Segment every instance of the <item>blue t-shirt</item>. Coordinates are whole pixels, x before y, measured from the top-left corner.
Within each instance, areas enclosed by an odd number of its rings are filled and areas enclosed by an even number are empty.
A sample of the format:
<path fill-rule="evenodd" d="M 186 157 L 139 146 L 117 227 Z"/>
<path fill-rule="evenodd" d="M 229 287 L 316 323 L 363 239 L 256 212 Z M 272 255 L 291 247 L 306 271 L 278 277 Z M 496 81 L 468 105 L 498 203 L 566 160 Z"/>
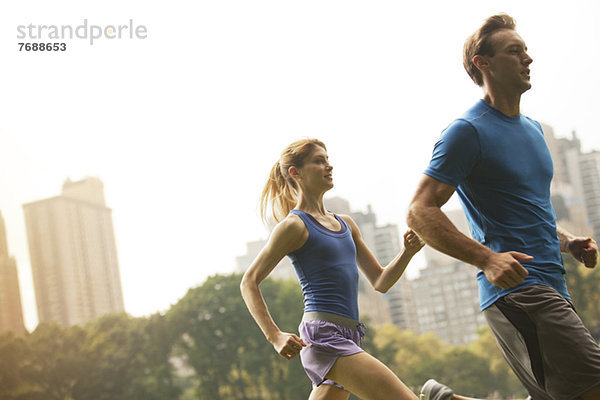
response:
<path fill-rule="evenodd" d="M 518 251 L 533 256 L 533 260 L 520 263 L 530 272 L 523 283 L 516 287 L 506 290 L 491 284 L 481 270 L 477 273 L 481 308 L 486 309 L 499 298 L 521 287 L 542 283 L 555 288 L 563 297 L 570 299 L 566 286 L 554 211 L 550 199 L 550 185 L 553 175 L 553 163 L 539 123 L 523 115 L 513 117 L 504 114 L 481 99 L 460 118 L 448 126 L 435 146 L 432 158 L 425 174 L 455 187 L 467 218 L 473 238 L 496 252 Z"/>
<path fill-rule="evenodd" d="M 335 215 L 342 228 L 338 231 L 333 231 L 324 227 L 309 214 L 298 210 L 290 211 L 302 219 L 308 231 L 308 238 L 301 248 L 287 255 L 292 262 L 301 285 L 304 297 L 305 311 L 324 311 L 344 316 L 359 321 L 358 302 L 358 270 L 356 262 L 356 250 L 350 228 L 344 220 Z"/>

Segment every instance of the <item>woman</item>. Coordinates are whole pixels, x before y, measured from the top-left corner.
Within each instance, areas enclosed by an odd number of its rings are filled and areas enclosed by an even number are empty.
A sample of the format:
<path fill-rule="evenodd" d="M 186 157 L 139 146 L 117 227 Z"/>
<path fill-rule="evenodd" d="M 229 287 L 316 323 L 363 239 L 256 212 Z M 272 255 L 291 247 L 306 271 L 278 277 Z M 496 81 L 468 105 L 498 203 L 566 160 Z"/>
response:
<path fill-rule="evenodd" d="M 314 387 L 309 399 L 348 399 L 349 391 L 364 399 L 418 399 L 389 368 L 360 348 L 364 326 L 358 320 L 357 289 L 359 268 L 375 289 L 384 293 L 399 279 L 412 257 L 424 246 L 418 235 L 409 230 L 404 235 L 404 248 L 386 268 L 382 268 L 364 242 L 356 224 L 349 216 L 338 216 L 326 210 L 323 203 L 323 195 L 333 187 L 332 167 L 329 163 L 325 144 L 315 139 L 305 139 L 293 143 L 284 150 L 280 159 L 273 167 L 261 198 L 261 212 L 265 221 L 269 207 L 277 223 L 267 243 L 244 275 L 241 285 L 242 295 L 251 314 L 277 352 L 288 360 L 300 354 L 302 363 Z M 305 299 L 305 312 L 299 328 L 300 336 L 280 331 L 270 315 L 258 286 L 286 254 L 291 258 L 300 281 Z"/>

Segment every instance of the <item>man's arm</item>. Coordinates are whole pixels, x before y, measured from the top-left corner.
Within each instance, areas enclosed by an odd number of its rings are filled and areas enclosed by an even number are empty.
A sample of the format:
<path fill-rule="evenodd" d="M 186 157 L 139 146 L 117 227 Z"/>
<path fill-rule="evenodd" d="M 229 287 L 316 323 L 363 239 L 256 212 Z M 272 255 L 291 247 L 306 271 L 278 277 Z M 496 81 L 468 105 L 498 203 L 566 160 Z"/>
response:
<path fill-rule="evenodd" d="M 445 204 L 455 191 L 455 187 L 425 175 L 420 184 L 411 203 L 407 220 L 408 225 L 429 245 L 439 251 L 482 269 L 490 283 L 505 289 L 521 284 L 529 272 L 518 262 L 532 260 L 533 257 L 518 252 L 496 253 L 474 240 L 461 233 L 440 209 Z"/>
<path fill-rule="evenodd" d="M 577 237 L 567 231 L 559 226 L 557 226 L 557 232 L 560 243 L 560 248 L 561 252 L 568 253 L 572 255 L 577 261 L 584 263 L 585 267 L 592 268 L 596 267 L 598 256 L 598 249 L 596 241 L 590 237 Z"/>

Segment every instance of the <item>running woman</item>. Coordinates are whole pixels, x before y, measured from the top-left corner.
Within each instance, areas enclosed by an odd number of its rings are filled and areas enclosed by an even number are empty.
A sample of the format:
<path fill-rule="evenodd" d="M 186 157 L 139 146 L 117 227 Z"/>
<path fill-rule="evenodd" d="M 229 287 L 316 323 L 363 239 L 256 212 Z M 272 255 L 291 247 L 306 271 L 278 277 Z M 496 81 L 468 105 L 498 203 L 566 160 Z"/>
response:
<path fill-rule="evenodd" d="M 289 144 L 273 167 L 261 198 L 261 212 L 264 220 L 273 217 L 278 223 L 273 230 L 267 243 L 246 272 L 241 283 L 242 295 L 251 314 L 277 353 L 289 361 L 299 354 L 304 368 L 313 385 L 309 400 L 326 399 L 348 399 L 350 392 L 364 399 L 418 399 L 388 367 L 361 349 L 365 326 L 360 322 L 357 302 L 359 269 L 377 291 L 384 293 L 400 278 L 410 260 L 423 246 L 421 239 L 409 229 L 404 235 L 404 248 L 388 266 L 383 269 L 366 245 L 356 224 L 349 216 L 335 214 L 325 209 L 323 195 L 333 187 L 332 170 L 325 145 L 316 139 L 305 139 Z M 303 290 L 305 309 L 298 335 L 281 331 L 271 317 L 258 286 L 286 254 L 291 259 Z"/>

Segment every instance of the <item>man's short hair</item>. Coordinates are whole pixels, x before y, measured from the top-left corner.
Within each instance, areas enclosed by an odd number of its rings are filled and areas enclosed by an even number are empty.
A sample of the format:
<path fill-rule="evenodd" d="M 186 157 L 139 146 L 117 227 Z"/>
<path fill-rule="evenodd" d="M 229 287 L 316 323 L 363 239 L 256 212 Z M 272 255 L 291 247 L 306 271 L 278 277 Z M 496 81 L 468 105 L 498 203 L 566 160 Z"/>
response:
<path fill-rule="evenodd" d="M 463 52 L 463 64 L 465 69 L 473 81 L 479 86 L 483 86 L 483 77 L 480 70 L 476 67 L 473 61 L 474 56 L 479 55 L 493 56 L 493 48 L 490 39 L 491 35 L 495 32 L 502 29 L 508 29 L 515 30 L 516 25 L 514 19 L 508 15 L 502 13 L 489 17 L 477 31 L 467 38 L 464 45 Z"/>

